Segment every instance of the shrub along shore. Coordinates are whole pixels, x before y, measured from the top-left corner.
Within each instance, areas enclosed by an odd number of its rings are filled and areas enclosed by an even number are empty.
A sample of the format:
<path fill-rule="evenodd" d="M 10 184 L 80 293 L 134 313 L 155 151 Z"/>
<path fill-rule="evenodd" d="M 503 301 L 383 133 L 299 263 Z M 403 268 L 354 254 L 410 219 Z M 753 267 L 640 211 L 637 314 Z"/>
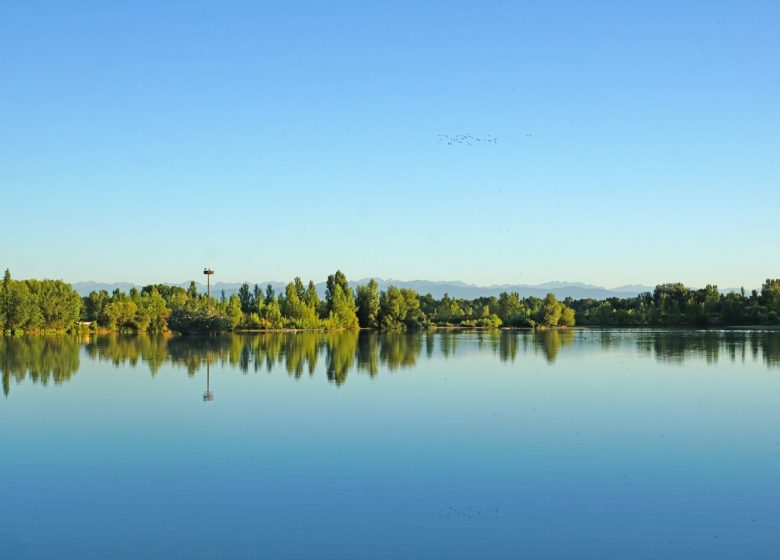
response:
<path fill-rule="evenodd" d="M 515 292 L 467 300 L 444 296 L 440 299 L 391 286 L 381 292 L 374 280 L 353 290 L 342 272 L 338 271 L 327 278 L 325 297 L 321 300 L 312 281 L 305 285 L 298 277 L 288 284 L 283 293 L 276 294 L 270 285 L 265 288 L 244 284 L 236 295 L 209 297 L 199 292 L 194 281 L 188 289 L 162 284 L 150 285 L 127 292 L 93 292 L 82 299 L 71 285 L 60 280 L 14 280 L 6 269 L 0 289 L 0 326 L 4 333 L 77 331 L 81 330 L 104 331 L 153 332 L 173 331 L 182 333 L 269 330 L 348 330 L 362 328 L 394 331 L 435 327 L 486 328 L 510 327 L 527 328 L 572 327 L 576 324 L 598 326 L 696 326 L 780 325 L 780 279 L 767 280 L 760 291 L 720 293 L 715 285 L 700 289 L 690 289 L 679 283 L 658 285 L 655 290 L 631 298 L 587 299 L 558 301 L 552 293 L 543 299 L 534 297 L 522 298 Z"/>

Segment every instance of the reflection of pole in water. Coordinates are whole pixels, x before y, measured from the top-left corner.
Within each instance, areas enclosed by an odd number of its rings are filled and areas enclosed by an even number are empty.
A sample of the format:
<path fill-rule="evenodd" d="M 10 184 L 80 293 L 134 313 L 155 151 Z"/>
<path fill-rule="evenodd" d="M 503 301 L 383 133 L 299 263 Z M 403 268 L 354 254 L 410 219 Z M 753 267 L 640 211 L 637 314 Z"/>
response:
<path fill-rule="evenodd" d="M 210 361 L 207 357 L 207 383 L 206 390 L 203 396 L 203 401 L 206 402 L 213 401 L 214 397 L 212 392 L 210 390 Z"/>

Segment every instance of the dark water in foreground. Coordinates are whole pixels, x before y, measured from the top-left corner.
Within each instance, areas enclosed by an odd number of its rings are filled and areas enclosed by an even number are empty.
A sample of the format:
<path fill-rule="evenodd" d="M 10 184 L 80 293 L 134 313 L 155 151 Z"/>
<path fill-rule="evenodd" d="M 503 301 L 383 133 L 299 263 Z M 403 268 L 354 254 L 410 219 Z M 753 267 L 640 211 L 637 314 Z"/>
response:
<path fill-rule="evenodd" d="M 0 364 L 5 398 L 0 398 L 0 559 L 150 558 L 780 558 L 780 332 L 646 331 L 581 331 L 561 333 L 450 333 L 413 335 L 285 334 L 204 338 L 99 337 L 90 339 L 48 337 L 0 338 Z"/>

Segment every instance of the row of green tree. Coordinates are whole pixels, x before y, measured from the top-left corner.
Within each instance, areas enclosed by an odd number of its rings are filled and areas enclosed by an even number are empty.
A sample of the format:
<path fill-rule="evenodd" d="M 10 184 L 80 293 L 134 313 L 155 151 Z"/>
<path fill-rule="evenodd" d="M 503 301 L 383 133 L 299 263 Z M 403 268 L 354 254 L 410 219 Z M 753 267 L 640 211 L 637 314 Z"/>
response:
<path fill-rule="evenodd" d="M 0 331 L 36 331 L 72 329 L 81 318 L 82 299 L 71 285 L 59 280 L 12 280 L 9 270 L 5 270 L 0 290 Z"/>
<path fill-rule="evenodd" d="M 680 283 L 658 285 L 652 292 L 643 293 L 633 298 L 609 298 L 605 300 L 585 299 L 565 302 L 575 310 L 578 324 L 602 326 L 699 326 L 780 325 L 780 279 L 766 279 L 760 291 L 754 290 L 747 295 L 744 289 L 722 294 L 716 286 L 709 285 L 702 289 L 691 289 Z"/>
<path fill-rule="evenodd" d="M 193 281 L 188 288 L 158 284 L 123 292 L 94 291 L 82 299 L 70 285 L 58 280 L 13 280 L 7 270 L 0 288 L 0 325 L 4 332 L 63 330 L 75 328 L 78 323 L 88 323 L 94 328 L 123 331 L 158 332 L 169 330 L 180 332 L 295 329 L 310 330 L 349 330 L 363 328 L 397 331 L 440 326 L 478 327 L 569 327 L 577 324 L 600 326 L 702 326 L 780 324 L 780 279 L 766 281 L 760 291 L 720 293 L 715 285 L 695 291 L 680 284 L 665 284 L 634 298 L 587 299 L 558 301 L 552 293 L 543 298 L 522 298 L 515 292 L 467 300 L 444 295 L 441 299 L 392 286 L 382 291 L 374 280 L 353 290 L 342 272 L 338 271 L 327 278 L 324 300 L 320 298 L 312 280 L 306 285 L 297 277 L 278 295 L 270 284 L 264 290 L 258 285 L 243 284 L 236 295 L 215 297 L 201 293 Z"/>
<path fill-rule="evenodd" d="M 270 284 L 264 290 L 258 285 L 243 284 L 237 293 L 229 297 L 209 297 L 199 292 L 193 281 L 188 289 L 164 285 L 152 285 L 125 293 L 93 292 L 84 299 L 84 319 L 110 329 L 142 331 L 164 330 L 166 326 L 178 332 L 293 329 L 312 330 L 351 330 L 359 328 L 399 331 L 437 326 L 490 327 L 505 325 L 524 327 L 559 326 L 574 326 L 574 310 L 561 303 L 551 294 L 544 298 L 521 298 L 516 294 L 503 293 L 497 298 L 480 298 L 472 301 L 452 298 L 445 294 L 440 300 L 428 295 L 421 296 L 413 290 L 390 286 L 381 292 L 374 279 L 353 291 L 342 271 L 328 276 L 324 297 L 321 301 L 313 281 L 305 284 L 297 277 L 278 295 Z"/>

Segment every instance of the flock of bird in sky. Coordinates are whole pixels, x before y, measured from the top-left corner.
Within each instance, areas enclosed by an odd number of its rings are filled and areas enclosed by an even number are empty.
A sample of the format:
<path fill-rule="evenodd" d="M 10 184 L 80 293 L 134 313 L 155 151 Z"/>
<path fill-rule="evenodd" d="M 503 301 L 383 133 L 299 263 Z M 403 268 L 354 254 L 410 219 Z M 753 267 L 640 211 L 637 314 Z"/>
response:
<path fill-rule="evenodd" d="M 453 135 L 443 134 L 439 134 L 439 143 L 445 143 L 449 145 L 461 144 L 472 145 L 476 143 L 497 143 L 497 138 L 493 136 L 477 137 L 470 134 L 457 134 Z"/>

